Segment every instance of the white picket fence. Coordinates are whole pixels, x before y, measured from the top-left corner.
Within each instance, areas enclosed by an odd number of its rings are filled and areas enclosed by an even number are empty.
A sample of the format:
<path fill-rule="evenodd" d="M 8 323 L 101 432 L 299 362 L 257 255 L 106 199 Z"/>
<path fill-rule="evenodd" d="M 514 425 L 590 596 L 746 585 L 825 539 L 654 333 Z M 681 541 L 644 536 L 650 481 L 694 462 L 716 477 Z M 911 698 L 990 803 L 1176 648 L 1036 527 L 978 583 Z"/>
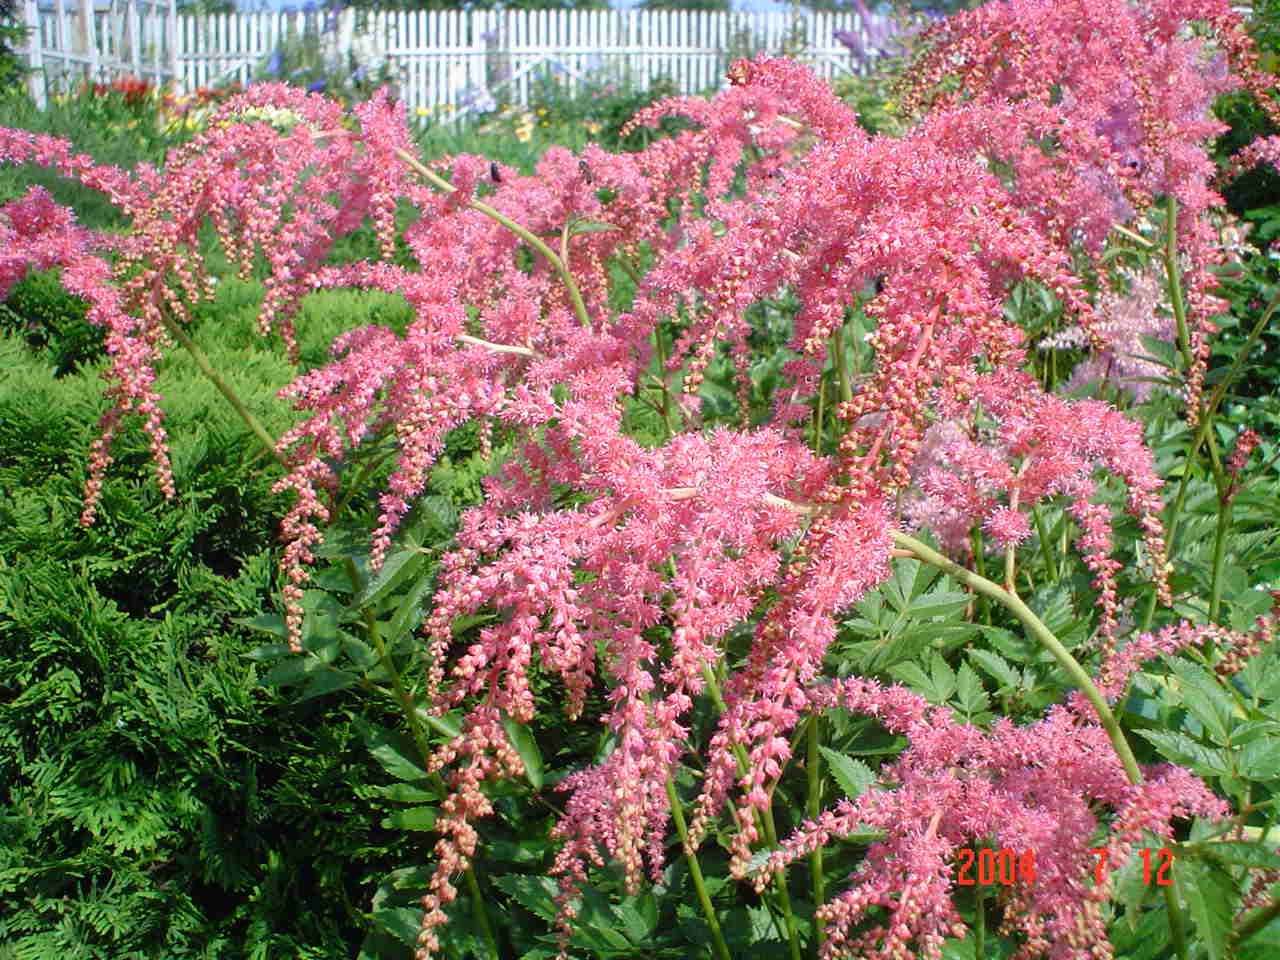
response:
<path fill-rule="evenodd" d="M 399 75 L 400 96 L 411 106 L 466 105 L 468 96 L 485 90 L 504 103 L 526 103 L 538 71 L 546 69 L 572 85 L 590 75 L 623 77 L 642 86 L 666 75 L 684 92 L 700 92 L 720 85 L 730 59 L 762 50 L 796 52 L 826 78 L 855 68 L 848 50 L 833 37 L 836 30 L 858 31 L 872 45 L 865 26 L 855 15 L 769 13 L 733 14 L 687 11 L 604 10 L 436 11 L 361 13 L 349 9 L 330 21 L 323 10 L 306 13 L 269 13 L 180 18 L 180 80 L 189 89 L 234 79 L 247 83 L 281 45 L 319 43 L 328 35 L 344 38 L 364 34 L 385 54 Z"/>
<path fill-rule="evenodd" d="M 20 24 L 32 29 L 25 43 L 15 50 L 35 72 L 28 76 L 30 94 L 42 108 L 49 93 L 64 92 L 85 79 L 97 81 L 125 74 L 160 83 L 179 75 L 176 0 L 115 0 L 105 3 L 88 0 L 59 0 L 43 7 L 34 0 L 18 0 Z"/>
<path fill-rule="evenodd" d="M 92 10 L 92 0 L 57 0 L 53 6 L 23 0 L 27 23 L 37 28 L 25 51 L 30 65 L 43 70 L 31 80 L 33 93 L 41 103 L 47 90 L 63 89 L 72 77 L 88 75 L 98 80 L 122 72 L 158 80 L 172 78 L 180 93 L 232 81 L 247 83 L 260 77 L 273 52 L 291 45 L 344 53 L 358 37 L 382 51 L 398 80 L 398 94 L 411 108 L 450 105 L 458 116 L 489 95 L 501 103 L 525 104 L 540 73 L 548 72 L 573 86 L 589 77 L 616 78 L 645 87 L 661 75 L 670 78 L 682 92 L 697 93 L 720 86 L 731 59 L 761 51 L 793 53 L 826 78 L 861 68 L 834 36 L 836 30 L 853 31 L 872 49 L 882 22 L 866 25 L 856 15 L 622 10 L 586 11 L 561 10 L 366 12 L 269 12 L 199 17 L 177 14 L 173 0 L 116 0 Z"/>

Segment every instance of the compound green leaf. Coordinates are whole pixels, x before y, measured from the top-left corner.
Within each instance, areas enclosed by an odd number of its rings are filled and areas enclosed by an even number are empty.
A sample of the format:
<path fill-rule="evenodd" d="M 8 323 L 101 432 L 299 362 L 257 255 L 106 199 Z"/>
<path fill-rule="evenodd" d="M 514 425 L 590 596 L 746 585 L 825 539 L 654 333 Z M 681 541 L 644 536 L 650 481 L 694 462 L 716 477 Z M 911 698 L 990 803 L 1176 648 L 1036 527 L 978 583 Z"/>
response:
<path fill-rule="evenodd" d="M 413 782 L 424 780 L 428 777 L 426 770 L 422 768 L 416 758 L 418 753 L 416 747 L 409 738 L 401 734 L 369 723 L 364 730 L 365 741 L 373 756 L 388 774 L 402 781 Z"/>
<path fill-rule="evenodd" d="M 1230 875 L 1223 870 L 1207 864 L 1183 859 L 1174 869 L 1181 867 L 1181 891 L 1186 898 L 1193 923 L 1210 960 L 1227 960 L 1236 899 L 1235 884 Z"/>
<path fill-rule="evenodd" d="M 875 774 L 868 765 L 863 762 L 841 754 L 820 745 L 819 749 L 830 767 L 833 776 L 848 799 L 855 800 L 864 793 L 876 779 Z"/>

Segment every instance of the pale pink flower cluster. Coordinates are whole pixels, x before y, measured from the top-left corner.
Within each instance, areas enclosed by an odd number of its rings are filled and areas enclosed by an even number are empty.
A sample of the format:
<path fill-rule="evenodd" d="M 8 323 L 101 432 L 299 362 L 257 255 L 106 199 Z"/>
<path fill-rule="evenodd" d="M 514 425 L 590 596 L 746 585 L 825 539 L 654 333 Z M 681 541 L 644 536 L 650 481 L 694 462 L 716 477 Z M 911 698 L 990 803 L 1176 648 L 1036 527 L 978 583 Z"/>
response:
<path fill-rule="evenodd" d="M 1102 345 L 1090 344 L 1089 337 L 1081 327 L 1072 327 L 1039 342 L 1040 349 L 1093 347 L 1088 357 L 1075 366 L 1062 390 L 1067 393 L 1074 393 L 1100 385 L 1117 387 L 1126 391 L 1138 402 L 1148 400 L 1157 382 L 1168 376 L 1165 368 L 1151 358 L 1151 348 L 1144 342 L 1143 337 L 1169 342 L 1174 340 L 1174 322 L 1165 287 L 1165 280 L 1157 266 L 1141 272 L 1120 272 L 1118 280 L 1128 288 L 1123 291 L 1107 290 L 1098 297 L 1098 311 L 1103 319 L 1091 332 Z"/>

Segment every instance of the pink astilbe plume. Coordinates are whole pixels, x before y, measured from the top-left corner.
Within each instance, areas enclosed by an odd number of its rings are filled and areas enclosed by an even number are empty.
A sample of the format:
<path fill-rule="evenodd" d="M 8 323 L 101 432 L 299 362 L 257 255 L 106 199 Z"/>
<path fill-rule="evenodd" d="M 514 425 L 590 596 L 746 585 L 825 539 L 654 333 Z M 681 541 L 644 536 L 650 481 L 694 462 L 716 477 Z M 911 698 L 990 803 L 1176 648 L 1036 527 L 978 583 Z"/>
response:
<path fill-rule="evenodd" d="M 1262 107 L 1275 115 L 1278 107 L 1264 94 L 1272 85 L 1258 70 L 1252 41 L 1227 0 L 1174 0 L 1135 4 L 1120 0 L 1011 0 L 960 13 L 932 27 L 925 37 L 926 53 L 914 66 L 905 103 L 914 108 L 965 107 L 982 111 L 1049 110 L 1058 116 L 1054 157 L 1008 138 L 1013 131 L 1007 123 L 994 124 L 998 134 L 973 137 L 973 147 L 1011 166 L 1012 189 L 1032 200 L 1028 190 L 1039 191 L 1042 214 L 1060 230 L 1075 231 L 1095 255 L 1111 223 L 1129 220 L 1161 195 L 1177 199 L 1177 247 L 1184 259 L 1190 368 L 1185 372 L 1189 419 L 1197 417 L 1214 316 L 1226 307 L 1213 291 L 1217 281 L 1210 268 L 1223 258 L 1206 213 L 1222 201 L 1209 185 L 1217 173 L 1207 152 L 1209 142 L 1226 128 L 1208 110 L 1216 96 L 1242 87 L 1259 96 Z M 1044 177 L 1066 158 L 1076 167 L 1056 184 Z M 1208 28 L 1191 36 L 1183 28 L 1194 21 Z M 963 123 L 973 125 L 969 108 L 962 110 Z"/>
<path fill-rule="evenodd" d="M 1043 393 L 1025 373 L 980 378 L 974 389 L 974 404 L 965 418 L 931 428 L 935 436 L 927 465 L 916 473 L 917 497 L 910 502 L 907 513 L 917 523 L 952 536 L 944 545 L 955 553 L 967 549 L 966 534 L 975 522 L 983 524 L 1003 548 L 1017 543 L 1031 533 L 1025 513 L 1045 500 L 1063 496 L 1082 531 L 1076 545 L 1095 578 L 1101 612 L 1100 631 L 1109 637 L 1115 633 L 1118 612 L 1116 575 L 1124 565 L 1113 556 L 1110 511 L 1092 499 L 1097 491 L 1094 474 L 1101 470 L 1122 481 L 1127 491 L 1127 508 L 1142 527 L 1147 566 L 1165 603 L 1171 602 L 1158 491 L 1162 485 L 1142 436 L 1141 425 L 1098 400 L 1070 401 Z M 975 439 L 978 418 L 993 422 Z"/>
<path fill-rule="evenodd" d="M 94 247 L 110 247 L 109 238 L 76 224 L 73 212 L 55 203 L 47 190 L 39 186 L 30 188 L 22 198 L 0 206 L 0 301 L 5 300 L 15 285 L 25 277 L 29 270 L 46 270 L 56 266 L 66 266 L 86 255 Z"/>
<path fill-rule="evenodd" d="M 1006 925 L 1025 936 L 1021 957 L 1105 955 L 1099 892 L 1088 886 L 1087 837 L 1103 824 L 1117 823 L 1116 850 L 1178 817 L 1224 811 L 1190 775 L 1166 770 L 1133 787 L 1097 719 L 1073 702 L 1029 727 L 962 725 L 902 689 L 823 677 L 845 611 L 890 576 L 895 530 L 913 519 L 961 549 L 977 525 L 1010 552 L 1030 537 L 1028 510 L 1051 499 L 1064 503 L 1080 532 L 1076 545 L 1094 577 L 1102 633 L 1116 633 L 1118 558 L 1104 484 L 1121 486 L 1160 597 L 1169 600 L 1157 477 L 1139 425 L 1102 401 L 1051 397 L 1025 372 L 1027 337 L 1005 308 L 1014 287 L 1030 280 L 1056 296 L 1064 316 L 1104 349 L 1111 305 L 1093 303 L 1077 264 L 1095 265 L 1109 229 L 1167 193 L 1178 197 L 1177 245 L 1188 263 L 1192 353 L 1203 362 L 1215 309 L 1208 270 L 1218 255 L 1203 141 L 1219 129 L 1206 110 L 1249 54 L 1225 5 L 1188 0 L 1135 6 L 1116 0 L 1014 0 L 963 15 L 935 32 L 913 102 L 938 108 L 902 140 L 869 136 L 827 86 L 799 64 L 765 57 L 733 65 L 730 87 L 712 99 L 673 98 L 642 111 L 638 125 L 682 116 L 687 128 L 634 154 L 548 149 L 530 176 L 467 154 L 416 161 L 404 107 L 382 93 L 347 117 L 335 102 L 277 85 L 257 86 L 223 104 L 195 140 L 170 154 L 163 176 L 76 170 L 116 198 L 134 225 L 111 259 L 86 255 L 67 266 L 67 283 L 108 333 L 112 405 L 93 449 L 85 519 L 91 520 L 114 432 L 129 411 L 145 416 L 164 490 L 172 496 L 154 368 L 211 288 L 196 239 L 209 222 L 244 276 L 266 260 L 260 328 L 298 356 L 294 320 L 307 293 L 346 286 L 402 295 L 412 314 L 403 332 L 365 324 L 335 339 L 329 360 L 281 389 L 298 417 L 273 448 L 294 501 L 283 523 L 284 608 L 291 644 L 299 646 L 308 571 L 356 458 L 384 444 L 395 456 L 371 536 L 370 565 L 379 568 L 453 429 L 476 422 L 487 447 L 507 451 L 443 557 L 424 625 L 427 709 L 460 715 L 460 734 L 422 760 L 447 783 L 416 957 L 438 953 L 459 873 L 475 858 L 488 781 L 524 772 L 505 730 L 536 719 L 535 682 L 551 684 L 575 718 L 603 688 L 607 750 L 561 782 L 565 812 L 554 828 L 562 942 L 568 944 L 578 892 L 593 865 L 615 861 L 631 893 L 660 872 L 669 843 L 669 787 L 691 751 L 697 698 L 713 697 L 717 712 L 689 830 L 692 850 L 732 817 L 731 871 L 745 877 L 762 840 L 758 824 L 789 761 L 798 724 L 835 707 L 869 715 L 910 742 L 872 790 L 801 830 L 760 876 L 862 822 L 884 833 L 847 891 L 820 909 L 832 932 L 827 955 L 935 957 L 960 921 L 949 892 L 953 851 L 980 842 L 1036 853 L 1041 881 L 1004 903 Z M 755 306 L 784 292 L 798 302 L 771 410 L 751 411 Z M 872 328 L 853 348 L 858 376 L 823 394 L 823 370 L 855 310 Z M 709 370 L 730 367 L 741 409 L 705 430 L 700 395 Z M 0 131 L 0 160 L 68 166 L 69 148 Z M 379 236 L 378 262 L 328 264 L 335 240 L 369 223 Z M 661 391 L 659 435 L 636 433 L 637 397 Z M 1187 18 L 1210 19 L 1229 60 L 1180 30 Z M 633 299 L 619 307 L 610 278 L 621 267 L 636 274 Z M 955 96 L 937 92 L 945 73 L 965 81 Z M 453 624 L 472 615 L 484 623 L 459 638 Z"/>
<path fill-rule="evenodd" d="M 1038 723 L 1021 727 L 1001 718 L 989 733 L 954 720 L 946 709 L 931 708 L 920 696 L 858 677 L 817 686 L 810 691 L 814 707 L 839 707 L 874 718 L 883 728 L 906 736 L 909 746 L 879 773 L 877 783 L 855 800 L 844 800 L 803 826 L 756 870 L 756 885 L 762 888 L 768 876 L 835 838 L 870 831 L 881 833 L 850 880 L 851 886 L 817 911 L 828 924 L 824 958 L 848 957 L 860 960 L 904 960 L 909 957 L 940 958 L 944 937 L 964 935 L 963 923 L 951 899 L 960 849 L 1033 850 L 1035 881 L 1016 883 L 1002 899 L 1002 933 L 1025 937 L 1015 957 L 1084 960 L 1110 955 L 1101 906 L 1109 896 L 1109 887 L 1091 882 L 1095 862 L 1090 840 L 1102 822 L 1100 813 L 1117 826 L 1107 846 L 1119 864 L 1146 831 L 1170 838 L 1172 820 L 1197 816 L 1223 820 L 1229 811 L 1199 780 L 1178 768 L 1154 767 L 1143 784 L 1131 786 L 1102 726 L 1064 707 L 1055 707 Z"/>

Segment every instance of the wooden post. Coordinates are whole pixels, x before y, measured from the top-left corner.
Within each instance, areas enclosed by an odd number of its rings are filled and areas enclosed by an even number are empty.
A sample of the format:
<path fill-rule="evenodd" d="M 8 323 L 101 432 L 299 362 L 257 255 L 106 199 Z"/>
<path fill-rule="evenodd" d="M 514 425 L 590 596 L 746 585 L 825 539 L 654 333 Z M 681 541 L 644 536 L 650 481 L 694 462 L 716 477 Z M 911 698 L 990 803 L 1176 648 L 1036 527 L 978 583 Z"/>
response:
<path fill-rule="evenodd" d="M 168 7 L 168 16 L 165 34 L 168 45 L 168 67 L 172 89 L 175 95 L 182 95 L 186 93 L 185 85 L 179 75 L 177 8 L 176 0 L 169 0 Z"/>
<path fill-rule="evenodd" d="M 86 84 L 94 82 L 97 72 L 97 55 L 96 28 L 93 6 L 93 0 L 78 0 L 72 45 L 72 53 L 88 59 L 80 61 L 80 70 Z"/>
<path fill-rule="evenodd" d="M 39 13 L 36 0 L 26 0 L 19 5 L 22 26 L 29 28 L 26 37 L 26 48 L 28 65 L 32 70 L 27 77 L 28 91 L 38 108 L 42 110 L 46 107 L 46 95 L 43 56 L 43 41 L 41 35 L 39 21 Z"/>
<path fill-rule="evenodd" d="M 128 48 L 128 59 L 131 64 L 133 75 L 136 79 L 142 80 L 141 49 L 142 45 L 139 26 L 139 18 L 137 0 L 126 0 L 125 14 L 126 24 L 125 23 Z"/>

